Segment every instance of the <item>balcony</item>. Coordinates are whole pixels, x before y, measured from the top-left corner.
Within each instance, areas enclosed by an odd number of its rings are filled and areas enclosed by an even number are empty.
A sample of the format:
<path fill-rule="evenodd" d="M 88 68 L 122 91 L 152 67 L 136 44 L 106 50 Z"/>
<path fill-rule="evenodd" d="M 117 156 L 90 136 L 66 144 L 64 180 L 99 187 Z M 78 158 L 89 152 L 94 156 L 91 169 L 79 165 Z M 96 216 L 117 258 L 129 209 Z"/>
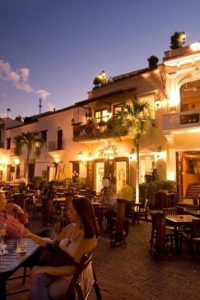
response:
<path fill-rule="evenodd" d="M 163 117 L 163 130 L 178 130 L 195 128 L 199 127 L 200 129 L 200 111 L 196 111 L 194 112 L 189 112 L 177 113 L 165 115 Z"/>
<path fill-rule="evenodd" d="M 49 141 L 48 144 L 48 151 L 51 152 L 49 151 L 54 151 L 63 150 L 62 142 L 59 143 L 59 144 L 55 141 Z"/>
<path fill-rule="evenodd" d="M 86 123 L 86 124 L 77 123 L 73 124 L 73 137 L 74 141 L 87 140 L 98 139 L 103 138 L 107 138 L 115 136 L 122 136 L 127 134 L 127 130 L 120 124 L 116 122 L 116 119 L 112 118 L 107 122 L 103 121 L 97 124 L 92 120 L 91 121 Z"/>

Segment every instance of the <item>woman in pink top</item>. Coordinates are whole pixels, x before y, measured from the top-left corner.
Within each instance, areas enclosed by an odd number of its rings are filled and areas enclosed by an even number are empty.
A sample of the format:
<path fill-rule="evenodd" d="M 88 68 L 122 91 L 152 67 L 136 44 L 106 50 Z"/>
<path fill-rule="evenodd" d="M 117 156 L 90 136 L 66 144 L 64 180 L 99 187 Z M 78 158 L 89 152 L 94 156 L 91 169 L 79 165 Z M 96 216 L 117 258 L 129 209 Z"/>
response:
<path fill-rule="evenodd" d="M 28 224 L 28 214 L 24 212 L 22 208 L 19 206 L 13 203 L 7 203 L 5 196 L 5 193 L 2 191 L 0 191 L 0 226 L 6 225 L 6 234 L 8 237 L 15 238 L 19 238 L 23 236 L 25 226 Z"/>

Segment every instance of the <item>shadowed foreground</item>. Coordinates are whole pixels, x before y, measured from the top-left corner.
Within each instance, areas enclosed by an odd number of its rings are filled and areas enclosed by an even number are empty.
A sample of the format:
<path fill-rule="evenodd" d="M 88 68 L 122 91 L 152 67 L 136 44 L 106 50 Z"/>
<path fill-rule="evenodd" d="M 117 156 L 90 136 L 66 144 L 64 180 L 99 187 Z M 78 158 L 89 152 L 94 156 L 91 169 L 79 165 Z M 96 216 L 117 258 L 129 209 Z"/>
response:
<path fill-rule="evenodd" d="M 140 224 L 136 224 L 130 228 L 127 247 L 124 249 L 120 247 L 114 248 L 110 248 L 110 243 L 107 235 L 103 235 L 99 238 L 98 247 L 93 258 L 96 273 L 104 300 L 125 300 L 134 299 L 138 300 L 159 299 L 200 299 L 200 261 L 198 257 L 194 262 L 191 258 L 186 247 L 181 256 L 174 255 L 158 259 L 150 254 L 149 249 L 149 240 L 151 229 L 151 223 L 140 222 Z M 29 291 L 21 294 L 7 297 L 11 300 L 28 300 Z M 21 285 L 21 280 L 17 280 L 8 282 L 9 291 Z M 31 225 L 35 232 L 39 229 L 38 224 Z M 96 299 L 92 292 L 89 300 Z M 28 277 L 25 286 L 29 286 L 30 280 Z"/>

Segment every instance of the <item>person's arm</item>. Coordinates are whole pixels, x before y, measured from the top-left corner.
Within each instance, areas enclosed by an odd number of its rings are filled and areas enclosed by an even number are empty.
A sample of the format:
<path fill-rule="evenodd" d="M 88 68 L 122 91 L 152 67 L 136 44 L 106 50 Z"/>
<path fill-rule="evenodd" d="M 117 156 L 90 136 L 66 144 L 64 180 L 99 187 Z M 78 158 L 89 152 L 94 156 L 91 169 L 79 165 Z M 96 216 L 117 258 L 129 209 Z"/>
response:
<path fill-rule="evenodd" d="M 33 234 L 30 230 L 26 229 L 24 231 L 24 237 L 30 238 L 31 239 L 36 243 L 41 246 L 45 247 L 47 244 L 48 243 L 53 243 L 57 241 L 60 241 L 68 236 L 70 236 L 74 229 L 74 224 L 70 224 L 66 226 L 57 237 L 53 240 L 49 238 L 40 237 L 40 236 Z"/>
<path fill-rule="evenodd" d="M 68 276 L 72 275 L 75 271 L 76 270 L 76 266 L 61 266 L 57 267 L 49 266 L 43 266 L 41 267 L 34 267 L 31 272 L 32 274 L 41 273 L 45 273 L 51 275 L 60 277 L 63 276 Z"/>
<path fill-rule="evenodd" d="M 32 240 L 37 244 L 44 247 L 48 244 L 46 243 L 53 243 L 54 241 L 52 239 L 48 238 L 41 237 L 32 233 L 30 230 L 26 229 L 24 231 L 24 237 L 30 238 Z"/>

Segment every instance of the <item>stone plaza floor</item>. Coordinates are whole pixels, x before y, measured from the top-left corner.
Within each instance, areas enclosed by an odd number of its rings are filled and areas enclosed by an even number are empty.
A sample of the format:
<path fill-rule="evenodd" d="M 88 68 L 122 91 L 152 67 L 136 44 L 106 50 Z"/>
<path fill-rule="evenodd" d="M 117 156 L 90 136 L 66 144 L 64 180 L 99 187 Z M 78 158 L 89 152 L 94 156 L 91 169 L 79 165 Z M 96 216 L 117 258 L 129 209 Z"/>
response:
<path fill-rule="evenodd" d="M 149 251 L 149 241 L 151 230 L 151 223 L 141 222 L 138 224 L 131 225 L 129 235 L 127 239 L 127 248 L 120 247 L 110 248 L 110 241 L 108 236 L 104 233 L 99 237 L 98 246 L 94 254 L 94 266 L 101 290 L 102 294 L 103 300 L 127 300 L 174 299 L 183 300 L 200 299 L 200 260 L 198 256 L 193 261 L 187 247 L 184 248 L 182 254 L 178 256 L 174 254 L 160 258 L 158 258 Z M 11 300 L 28 300 L 28 292 L 25 293 L 7 297 Z M 22 284 L 14 281 L 10 283 L 9 290 L 13 289 L 17 285 Z M 35 232 L 39 229 L 39 222 L 33 222 L 32 226 Z M 96 299 L 93 291 L 87 300 L 92 300 Z M 29 277 L 26 284 L 29 285 Z"/>

